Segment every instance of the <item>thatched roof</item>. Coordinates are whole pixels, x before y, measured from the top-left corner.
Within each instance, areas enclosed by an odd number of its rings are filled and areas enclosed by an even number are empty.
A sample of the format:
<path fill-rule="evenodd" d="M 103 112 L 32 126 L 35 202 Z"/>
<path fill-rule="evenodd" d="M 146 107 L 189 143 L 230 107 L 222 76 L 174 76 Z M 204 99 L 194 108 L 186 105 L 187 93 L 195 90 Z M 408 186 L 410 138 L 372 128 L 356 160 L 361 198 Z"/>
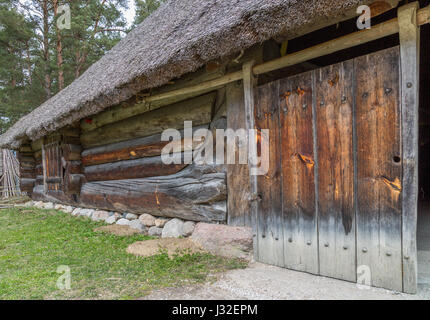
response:
<path fill-rule="evenodd" d="M 333 19 L 353 10 L 360 4 L 369 1 L 351 0 L 171 0 L 163 5 L 104 56 L 71 84 L 32 112 L 21 119 L 0 138 L 0 146 L 16 149 L 24 139 L 35 140 L 49 133 L 83 118 L 96 114 L 108 107 L 119 103 L 131 97 L 142 90 L 162 85 L 172 79 L 196 70 L 209 61 L 227 56 L 277 35 L 294 35 L 302 28 L 311 28 L 322 21 L 326 24 Z"/>

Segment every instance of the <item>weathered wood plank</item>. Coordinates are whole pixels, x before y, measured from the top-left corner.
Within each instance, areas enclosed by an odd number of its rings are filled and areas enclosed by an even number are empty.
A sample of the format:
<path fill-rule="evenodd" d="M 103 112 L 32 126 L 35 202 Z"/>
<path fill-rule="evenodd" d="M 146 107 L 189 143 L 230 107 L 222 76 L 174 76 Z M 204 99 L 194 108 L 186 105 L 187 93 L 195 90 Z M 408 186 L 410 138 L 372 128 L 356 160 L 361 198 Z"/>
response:
<path fill-rule="evenodd" d="M 145 96 L 143 95 L 142 97 L 138 96 L 132 98 L 125 102 L 113 107 L 94 116 L 81 121 L 81 127 L 84 132 L 94 130 L 108 124 L 116 122 L 150 111 L 187 99 L 197 95 L 184 95 L 174 96 L 169 98 L 151 102 L 145 102 Z M 155 95 L 202 83 L 202 82 L 212 80 L 224 74 L 222 68 L 217 69 L 209 72 L 203 69 L 193 74 L 186 75 L 176 82 L 154 90 L 150 95 Z"/>
<path fill-rule="evenodd" d="M 227 183 L 228 197 L 227 201 L 228 213 L 228 224 L 235 226 L 251 226 L 250 196 L 251 198 L 250 183 L 249 168 L 247 164 L 238 164 L 239 154 L 243 148 L 247 148 L 247 144 L 242 144 L 236 143 L 236 164 L 227 164 Z M 238 82 L 233 84 L 229 84 L 226 89 L 227 117 L 227 127 L 233 130 L 246 129 L 243 83 Z"/>
<path fill-rule="evenodd" d="M 156 157 L 151 157 L 128 160 L 85 167 L 84 170 L 85 178 L 89 181 L 102 181 L 113 180 L 130 179 L 168 175 L 176 173 L 186 166 L 182 160 L 180 164 L 163 164 L 161 156 L 154 156 Z"/>
<path fill-rule="evenodd" d="M 308 72 L 303 74 L 280 80 L 279 96 L 281 96 L 280 113 L 281 133 L 283 205 L 284 227 L 285 267 L 293 269 L 318 274 L 318 249 L 317 226 L 315 199 L 315 168 L 313 126 L 313 92 L 312 73 Z"/>
<path fill-rule="evenodd" d="M 203 165 L 199 166 L 191 165 L 178 173 L 168 176 L 149 178 L 85 183 L 81 190 L 81 200 L 84 205 L 97 208 L 124 212 L 143 213 L 149 213 L 155 216 L 176 217 L 188 220 L 203 221 L 226 221 L 226 190 L 225 173 L 217 171 L 216 167 Z"/>
<path fill-rule="evenodd" d="M 146 157 L 156 156 L 161 154 L 162 150 L 170 141 L 161 141 L 161 133 L 147 137 L 134 139 L 126 141 L 105 145 L 84 150 L 82 153 L 82 163 L 86 166 L 120 161 L 123 160 L 128 160 Z M 182 140 L 177 140 L 176 143 L 179 144 L 178 150 L 185 151 L 190 151 L 195 149 L 202 142 L 193 142 L 183 138 L 183 130 L 180 130 Z M 193 132 L 202 128 L 208 128 L 208 124 L 204 126 L 193 127 Z M 172 144 L 172 147 L 175 151 L 176 149 Z"/>
<path fill-rule="evenodd" d="M 401 77 L 402 133 L 402 142 L 403 146 L 402 153 L 403 174 L 402 185 L 402 234 L 403 266 L 403 291 L 409 293 L 416 293 L 417 289 L 417 248 L 416 241 L 418 189 L 418 146 L 419 128 L 418 124 L 419 106 L 419 67 L 420 31 L 417 22 L 417 12 L 419 8 L 419 2 L 414 2 L 399 8 L 398 13 L 400 44 Z"/>
<path fill-rule="evenodd" d="M 316 118 L 316 125 L 318 161 L 318 212 L 319 252 L 320 274 L 326 276 L 356 282 L 356 260 L 354 194 L 354 165 L 353 142 L 353 105 L 354 101 L 353 82 L 353 60 L 320 69 L 315 72 Z"/>
<path fill-rule="evenodd" d="M 354 59 L 356 79 L 356 123 L 357 145 L 357 254 L 357 270 L 370 270 L 370 274 L 363 276 L 370 276 L 371 285 L 402 291 L 402 274 L 401 231 L 402 209 L 401 201 L 402 183 L 401 145 L 400 130 L 399 77 L 399 48 L 393 48 Z"/>
<path fill-rule="evenodd" d="M 269 169 L 266 175 L 257 175 L 257 192 L 259 197 L 258 218 L 258 255 L 259 261 L 280 266 L 284 266 L 284 232 L 282 206 L 281 165 L 280 134 L 279 111 L 279 80 L 262 86 L 258 87 L 257 91 L 255 104 L 256 108 L 255 125 L 257 130 L 266 129 L 270 129 L 269 142 Z M 261 146 L 261 139 L 265 139 L 263 135 L 259 135 L 260 144 Z"/>
<path fill-rule="evenodd" d="M 81 136 L 81 141 L 84 148 L 92 147 L 116 142 L 128 140 L 139 137 L 144 137 L 160 133 L 164 130 L 169 128 L 180 129 L 184 127 L 184 121 L 193 121 L 193 125 L 197 126 L 209 123 L 211 120 L 211 113 L 216 94 L 212 93 L 204 96 L 178 103 L 165 108 L 159 109 L 117 122 L 105 126 L 88 132 L 84 132 Z"/>

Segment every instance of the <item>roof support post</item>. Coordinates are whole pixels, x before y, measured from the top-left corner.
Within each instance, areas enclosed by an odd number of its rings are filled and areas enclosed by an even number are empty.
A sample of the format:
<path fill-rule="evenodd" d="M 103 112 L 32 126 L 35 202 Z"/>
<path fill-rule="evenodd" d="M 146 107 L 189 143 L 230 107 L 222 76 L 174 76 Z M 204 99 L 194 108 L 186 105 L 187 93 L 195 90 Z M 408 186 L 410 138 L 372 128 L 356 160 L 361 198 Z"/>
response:
<path fill-rule="evenodd" d="M 414 2 L 398 8 L 398 17 L 400 44 L 401 76 L 401 107 L 402 117 L 401 121 L 402 129 L 402 159 L 403 167 L 402 190 L 402 236 L 403 270 L 403 290 L 407 293 L 416 293 L 417 289 L 417 249 L 416 242 L 418 187 L 418 146 L 419 126 L 418 122 L 419 110 L 419 64 L 420 30 L 417 21 L 417 14 L 419 7 L 419 2 Z"/>
<path fill-rule="evenodd" d="M 255 131 L 254 106 L 254 90 L 256 83 L 256 79 L 252 70 L 255 63 L 252 59 L 251 61 L 245 62 L 242 67 L 244 96 L 245 114 L 245 120 L 248 139 L 248 159 L 250 179 L 251 205 L 250 203 L 252 229 L 253 235 L 253 247 L 254 259 L 258 260 L 258 239 L 257 235 L 258 229 L 258 219 L 257 215 L 258 209 L 258 202 L 253 200 L 257 199 L 257 177 L 255 174 L 255 170 L 253 170 L 253 166 L 256 162 L 257 156 L 257 146 L 254 137 L 250 135 Z"/>

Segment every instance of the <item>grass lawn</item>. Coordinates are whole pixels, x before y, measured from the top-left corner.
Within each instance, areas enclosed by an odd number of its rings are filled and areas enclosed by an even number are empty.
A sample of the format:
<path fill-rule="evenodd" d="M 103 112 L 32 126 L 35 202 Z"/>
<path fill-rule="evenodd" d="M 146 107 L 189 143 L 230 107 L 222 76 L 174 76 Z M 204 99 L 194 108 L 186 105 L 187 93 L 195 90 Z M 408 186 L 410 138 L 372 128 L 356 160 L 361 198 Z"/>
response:
<path fill-rule="evenodd" d="M 104 224 L 82 217 L 78 218 L 55 210 L 43 210 L 31 208 L 0 209 L 0 299 L 131 299 L 143 296 L 156 288 L 209 281 L 214 273 L 236 268 L 242 268 L 246 266 L 245 262 L 235 259 L 226 259 L 207 254 L 186 254 L 169 258 L 165 252 L 145 259 L 126 253 L 127 246 L 133 242 L 150 239 L 150 237 L 139 235 L 123 237 L 93 231 L 93 229 Z M 62 274 L 57 272 L 57 268 L 62 265 L 70 267 L 71 285 L 69 290 L 61 290 L 57 288 L 57 281 Z"/>

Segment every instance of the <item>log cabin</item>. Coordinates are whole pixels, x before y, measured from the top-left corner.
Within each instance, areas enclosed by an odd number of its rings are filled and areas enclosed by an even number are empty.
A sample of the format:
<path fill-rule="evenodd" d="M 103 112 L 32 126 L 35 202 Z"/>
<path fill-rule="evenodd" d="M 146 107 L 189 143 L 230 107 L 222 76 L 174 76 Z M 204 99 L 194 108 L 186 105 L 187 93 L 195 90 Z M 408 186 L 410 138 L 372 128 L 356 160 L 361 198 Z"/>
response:
<path fill-rule="evenodd" d="M 430 234 L 430 210 L 420 209 L 428 187 L 426 164 L 419 162 L 418 151 L 427 158 L 429 100 L 429 84 L 430 40 L 430 9 L 428 0 L 407 3 L 399 0 L 315 0 L 303 1 L 281 0 L 171 0 L 163 5 L 71 84 L 20 120 L 0 137 L 0 147 L 19 151 L 21 188 L 34 199 L 92 208 L 252 227 L 255 257 L 257 261 L 306 272 L 361 283 L 411 293 L 418 289 L 418 252 L 430 250 L 430 242 L 421 246 L 417 227 Z M 185 163 L 165 164 L 161 158 L 163 148 L 170 142 L 160 138 L 165 129 L 177 129 L 182 134 L 176 141 L 183 155 L 202 146 L 186 139 L 184 123 L 192 120 L 193 129 L 206 128 L 216 135 L 217 129 L 269 129 L 269 170 L 263 175 L 251 174 L 251 164 Z M 372 28 L 359 29 L 358 17 L 368 9 Z M 237 143 L 237 153 L 244 147 Z"/>

